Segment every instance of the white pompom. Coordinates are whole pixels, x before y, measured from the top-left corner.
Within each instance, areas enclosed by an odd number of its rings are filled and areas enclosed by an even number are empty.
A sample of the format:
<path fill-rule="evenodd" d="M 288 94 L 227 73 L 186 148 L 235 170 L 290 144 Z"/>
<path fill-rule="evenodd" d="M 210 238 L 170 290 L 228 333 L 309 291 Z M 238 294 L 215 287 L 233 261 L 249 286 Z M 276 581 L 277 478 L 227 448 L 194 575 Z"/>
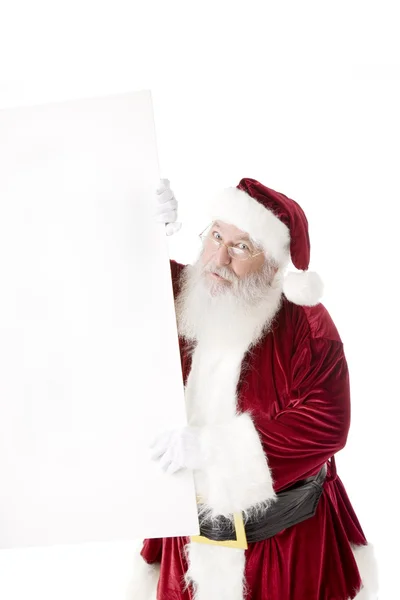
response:
<path fill-rule="evenodd" d="M 323 283 L 320 277 L 316 272 L 302 271 L 298 272 L 289 272 L 284 279 L 283 288 L 283 292 L 288 300 L 298 305 L 305 306 L 313 306 L 319 303 L 323 293 Z"/>

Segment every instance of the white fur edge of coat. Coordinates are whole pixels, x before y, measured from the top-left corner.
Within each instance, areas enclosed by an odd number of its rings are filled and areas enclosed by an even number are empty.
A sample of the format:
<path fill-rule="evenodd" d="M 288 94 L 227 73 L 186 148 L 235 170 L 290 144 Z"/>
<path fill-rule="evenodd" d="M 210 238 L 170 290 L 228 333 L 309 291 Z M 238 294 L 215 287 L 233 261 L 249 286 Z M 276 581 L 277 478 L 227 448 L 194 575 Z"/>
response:
<path fill-rule="evenodd" d="M 352 545 L 353 552 L 357 565 L 363 585 L 361 589 L 355 597 L 354 600 L 378 600 L 379 580 L 378 567 L 374 547 L 370 542 L 366 545 Z"/>
<path fill-rule="evenodd" d="M 245 565 L 245 555 L 243 550 L 205 545 L 189 542 L 185 548 L 189 566 L 185 577 L 186 585 L 192 585 L 195 592 L 195 600 L 222 600 L 226 597 L 230 600 L 243 600 L 246 583 L 244 579 Z M 148 565 L 137 551 L 134 562 L 134 571 L 127 594 L 126 600 L 157 600 L 157 588 L 160 570 L 160 564 Z M 368 545 L 351 546 L 364 585 L 353 600 L 378 600 L 378 568 L 373 545 L 369 543 Z M 224 596 L 223 591 L 230 595 Z"/>
<path fill-rule="evenodd" d="M 140 554 L 139 550 L 137 550 L 134 555 L 133 568 L 133 573 L 126 592 L 126 600 L 157 600 L 157 589 L 160 572 L 160 563 L 151 564 L 151 565 L 146 562 Z"/>

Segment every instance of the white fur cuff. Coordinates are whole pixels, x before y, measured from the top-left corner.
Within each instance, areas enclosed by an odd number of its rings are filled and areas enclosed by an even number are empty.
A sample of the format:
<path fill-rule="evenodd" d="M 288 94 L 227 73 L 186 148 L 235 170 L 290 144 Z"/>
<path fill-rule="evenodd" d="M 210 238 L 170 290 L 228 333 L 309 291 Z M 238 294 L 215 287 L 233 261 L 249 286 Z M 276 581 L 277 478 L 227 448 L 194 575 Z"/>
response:
<path fill-rule="evenodd" d="M 234 417 L 229 422 L 219 425 L 203 427 L 201 439 L 207 458 L 207 465 L 204 470 L 206 488 L 205 501 L 212 516 L 223 515 L 228 516 L 235 512 L 243 512 L 248 514 L 260 504 L 266 505 L 276 499 L 271 473 L 268 466 L 267 458 L 263 450 L 259 437 L 249 413 L 244 413 Z"/>

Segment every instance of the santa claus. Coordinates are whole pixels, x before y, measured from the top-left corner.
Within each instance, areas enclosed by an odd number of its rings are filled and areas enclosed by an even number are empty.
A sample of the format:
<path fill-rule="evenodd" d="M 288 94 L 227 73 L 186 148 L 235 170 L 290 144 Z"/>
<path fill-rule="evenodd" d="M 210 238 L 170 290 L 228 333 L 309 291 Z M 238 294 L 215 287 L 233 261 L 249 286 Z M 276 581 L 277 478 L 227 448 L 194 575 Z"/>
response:
<path fill-rule="evenodd" d="M 214 197 L 209 227 L 201 233 L 202 249 L 195 265 L 171 264 L 188 420 L 188 427 L 160 434 L 152 445 L 153 457 L 171 476 L 182 468 L 194 470 L 201 535 L 194 538 L 145 539 L 131 594 L 132 600 L 370 600 L 377 599 L 376 561 L 335 467 L 335 454 L 345 446 L 350 424 L 349 376 L 342 343 L 333 321 L 320 301 L 322 286 L 317 274 L 309 272 L 310 248 L 307 219 L 301 207 L 292 199 L 251 179 L 242 179 L 237 187 L 225 189 Z M 177 203 L 166 179 L 157 191 L 157 218 L 166 223 L 167 235 L 177 231 Z M 290 260 L 299 272 L 285 273 Z"/>

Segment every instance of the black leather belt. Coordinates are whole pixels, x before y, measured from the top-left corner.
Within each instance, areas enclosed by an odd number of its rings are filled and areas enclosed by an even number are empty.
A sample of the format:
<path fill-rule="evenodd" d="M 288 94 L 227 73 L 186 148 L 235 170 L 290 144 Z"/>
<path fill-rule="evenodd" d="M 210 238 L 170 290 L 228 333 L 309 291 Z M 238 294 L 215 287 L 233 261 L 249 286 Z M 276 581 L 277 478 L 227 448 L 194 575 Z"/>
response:
<path fill-rule="evenodd" d="M 264 510 L 261 516 L 250 518 L 244 523 L 245 536 L 248 543 L 258 542 L 269 538 L 284 530 L 309 518 L 314 515 L 323 490 L 323 483 L 326 477 L 327 469 L 325 463 L 318 474 L 296 483 L 291 487 L 276 494 L 277 500 Z M 209 521 L 205 520 L 200 523 L 200 537 L 213 543 L 235 542 L 238 536 L 236 527 L 232 520 L 223 516 L 219 516 Z"/>

